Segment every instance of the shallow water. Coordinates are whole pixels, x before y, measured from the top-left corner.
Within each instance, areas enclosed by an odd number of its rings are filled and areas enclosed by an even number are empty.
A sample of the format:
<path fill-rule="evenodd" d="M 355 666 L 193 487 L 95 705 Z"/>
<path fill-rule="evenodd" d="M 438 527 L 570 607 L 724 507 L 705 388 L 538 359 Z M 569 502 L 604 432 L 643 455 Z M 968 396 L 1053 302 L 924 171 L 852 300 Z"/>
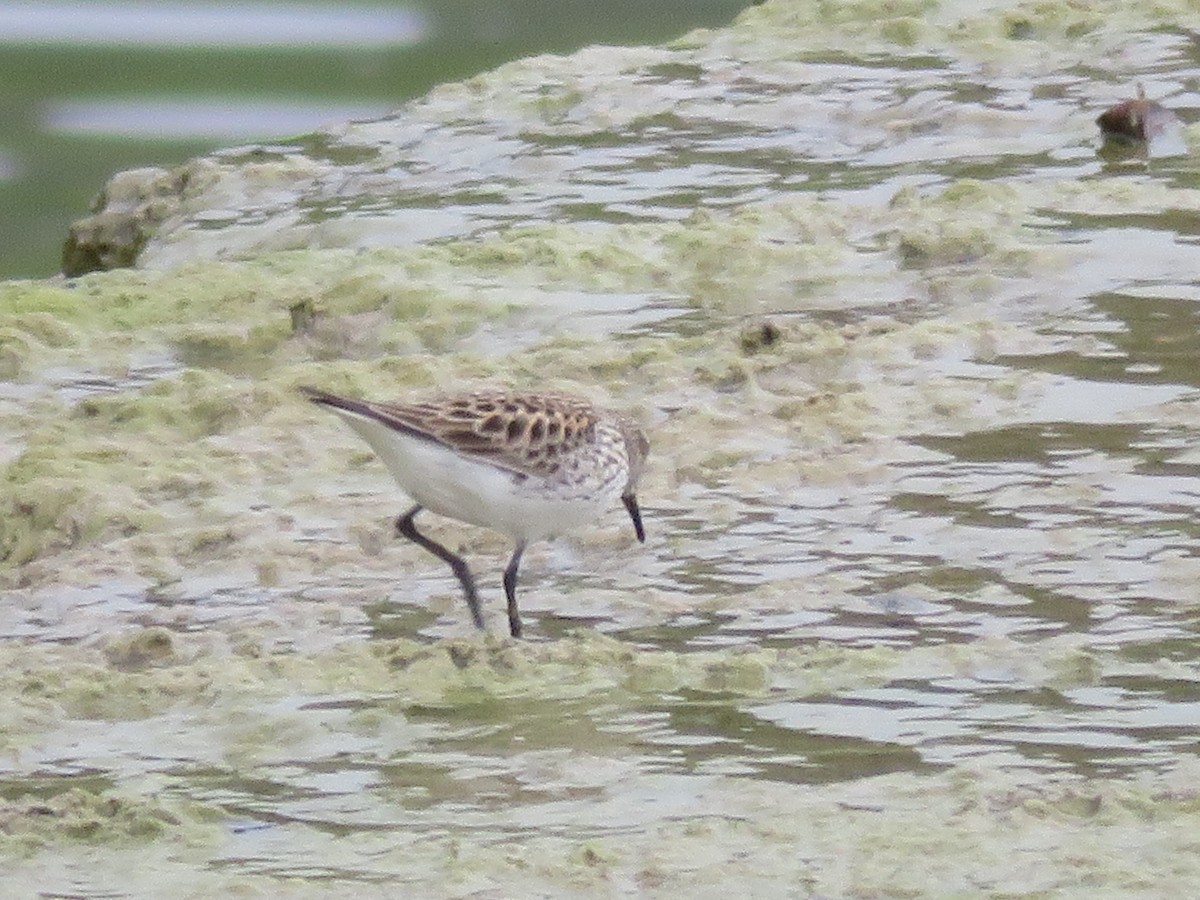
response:
<path fill-rule="evenodd" d="M 193 155 L 240 142 L 279 139 L 335 123 L 384 115 L 438 83 L 464 78 L 504 62 L 537 52 L 568 52 L 587 43 L 657 42 L 702 23 L 725 24 L 745 5 L 737 0 L 676 0 L 648 5 L 610 0 L 601 11 L 585 1 L 498 0 L 485 6 L 466 0 L 432 0 L 420 3 L 327 3 L 316 0 L 192 4 L 130 0 L 97 0 L 84 4 L 56 0 L 12 1 L 0 6 L 0 81 L 6 85 L 6 131 L 0 143 L 0 230 L 6 251 L 0 257 L 0 278 L 41 277 L 60 271 L 64 233 L 72 220 L 87 214 L 100 185 L 114 171 L 152 164 L 175 165 Z"/>
<path fill-rule="evenodd" d="M 1127 74 L 1098 73 L 1052 21 L 1040 43 L 948 44 L 919 53 L 855 32 L 862 50 L 834 52 L 836 27 L 795 50 L 770 3 L 735 26 L 675 45 L 532 60 L 436 94 L 395 122 L 356 126 L 317 145 L 378 144 L 378 155 L 329 153 L 336 169 L 271 182 L 216 229 L 204 193 L 148 247 L 148 273 L 85 282 L 102 297 L 166 298 L 210 289 L 218 298 L 155 320 L 132 341 L 115 325 L 82 325 L 75 346 L 19 357 L 25 383 L 2 398 L 28 434 L 11 452 L 36 487 L 105 480 L 83 496 L 97 513 L 43 527 L 53 540 L 13 571 L 0 616 L 11 695 L 3 706 L 10 761 L 0 786 L 31 860 L 81 896 L 147 892 L 186 876 L 201 890 L 412 891 L 457 896 L 693 893 L 709 897 L 732 877 L 760 896 L 1093 892 L 1120 897 L 1194 877 L 1182 849 L 1195 829 L 1199 471 L 1194 157 L 1101 159 L 1092 118 L 1140 79 L 1188 122 L 1197 60 L 1182 30 L 1116 20 L 1094 40 L 1124 48 Z M 639 547 L 616 511 L 590 533 L 532 548 L 521 571 L 526 642 L 474 636 L 450 573 L 389 533 L 403 500 L 355 439 L 288 398 L 293 383 L 326 379 L 370 393 L 492 378 L 540 386 L 548 376 L 642 411 L 655 448 L 641 496 L 650 540 Z M 136 876 L 28 823 L 96 818 L 110 842 L 158 833 Z M 437 522 L 437 533 L 467 552 L 498 630 L 503 539 Z M 299 294 L 327 308 L 328 333 L 266 340 Z M 176 261 L 312 242 L 332 251 L 157 273 Z M 24 797 L 62 798 L 71 788 L 128 802 L 132 824 L 77 801 L 35 816 Z M 81 469 L 94 448 L 54 429 L 62 415 L 93 430 L 115 456 Z M 230 167 L 207 196 L 226 196 L 242 176 Z"/>

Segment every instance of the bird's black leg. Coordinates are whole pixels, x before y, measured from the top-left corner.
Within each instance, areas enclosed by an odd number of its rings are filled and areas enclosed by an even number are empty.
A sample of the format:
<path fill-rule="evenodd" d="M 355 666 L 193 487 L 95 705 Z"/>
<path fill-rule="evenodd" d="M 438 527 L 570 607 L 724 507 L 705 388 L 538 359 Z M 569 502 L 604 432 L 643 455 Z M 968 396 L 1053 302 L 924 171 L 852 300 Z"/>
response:
<path fill-rule="evenodd" d="M 631 493 L 622 496 L 622 501 L 632 521 L 638 541 L 644 543 L 645 541 L 645 534 L 640 511 L 635 495 Z"/>
<path fill-rule="evenodd" d="M 484 625 L 474 580 L 464 560 L 440 544 L 423 535 L 416 530 L 414 522 L 415 516 L 423 510 L 419 504 L 397 519 L 396 526 L 398 533 L 448 564 L 457 578 L 463 590 L 475 624 L 479 629 L 484 630 Z"/>
<path fill-rule="evenodd" d="M 516 586 L 519 563 L 525 548 L 524 542 L 518 542 L 504 573 L 503 580 L 508 606 L 508 615 L 511 635 L 515 638 L 521 637 L 522 627 L 517 606 L 516 593 Z"/>

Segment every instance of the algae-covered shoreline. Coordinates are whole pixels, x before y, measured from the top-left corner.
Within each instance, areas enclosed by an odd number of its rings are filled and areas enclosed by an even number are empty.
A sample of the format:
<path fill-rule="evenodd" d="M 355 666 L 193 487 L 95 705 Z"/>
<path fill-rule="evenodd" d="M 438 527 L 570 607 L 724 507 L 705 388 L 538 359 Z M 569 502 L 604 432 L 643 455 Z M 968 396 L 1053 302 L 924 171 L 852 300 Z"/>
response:
<path fill-rule="evenodd" d="M 208 174 L 155 219 L 140 268 L 0 285 L 0 741 L 0 848 L 13 894 L 245 896 L 711 896 L 735 883 L 749 896 L 1156 896 L 1195 880 L 1197 680 L 1194 500 L 1200 480 L 1194 245 L 1185 238 L 1196 199 L 1194 159 L 1102 161 L 1095 154 L 1091 104 L 1144 78 L 1152 91 L 1197 75 L 1180 42 L 1195 5 L 1080 5 L 858 4 L 765 3 L 725 29 L 693 33 L 664 48 L 600 48 L 524 61 L 435 92 L 391 118 L 313 140 L 362 145 L 360 155 L 233 152 L 190 165 Z M 443 519 L 432 527 L 475 565 L 492 634 L 476 635 L 449 574 L 390 530 L 404 499 L 364 445 L 307 406 L 294 389 L 304 382 L 384 400 L 483 383 L 573 390 L 636 415 L 652 437 L 642 496 L 649 541 L 637 546 L 616 511 L 582 534 L 530 549 L 522 603 L 531 640 L 501 639 L 503 537 Z M 1082 72 L 1100 47 L 1126 68 Z"/>

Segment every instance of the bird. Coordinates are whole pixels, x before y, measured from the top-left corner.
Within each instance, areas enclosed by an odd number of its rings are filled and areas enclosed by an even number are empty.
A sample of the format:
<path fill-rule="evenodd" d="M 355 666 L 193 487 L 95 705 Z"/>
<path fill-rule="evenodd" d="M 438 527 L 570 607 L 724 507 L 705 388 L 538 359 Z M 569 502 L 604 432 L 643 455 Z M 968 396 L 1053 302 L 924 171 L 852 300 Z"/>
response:
<path fill-rule="evenodd" d="M 298 389 L 312 402 L 340 416 L 373 450 L 414 504 L 395 520 L 397 533 L 448 564 L 461 587 L 477 629 L 485 630 L 475 579 L 463 558 L 416 529 L 415 516 L 424 511 L 502 532 L 515 543 L 503 576 L 510 633 L 516 639 L 523 634 L 516 594 L 518 570 L 523 553 L 530 542 L 552 538 L 593 521 L 619 498 L 630 518 L 639 543 L 646 538 L 636 491 L 651 446 L 644 432 L 630 417 L 597 407 L 583 397 L 551 392 L 521 392 L 497 387 L 440 395 L 408 402 L 378 402 L 347 397 L 303 385 Z"/>

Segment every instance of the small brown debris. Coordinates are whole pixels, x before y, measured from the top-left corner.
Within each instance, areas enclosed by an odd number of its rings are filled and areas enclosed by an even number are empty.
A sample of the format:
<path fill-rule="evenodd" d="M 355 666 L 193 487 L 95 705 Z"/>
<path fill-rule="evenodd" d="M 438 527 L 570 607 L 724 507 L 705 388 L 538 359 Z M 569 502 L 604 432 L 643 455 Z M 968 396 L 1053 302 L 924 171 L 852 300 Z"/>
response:
<path fill-rule="evenodd" d="M 783 332 L 776 324 L 769 320 L 765 320 L 742 330 L 739 336 L 739 343 L 742 351 L 747 355 L 752 355 L 776 344 L 783 338 Z"/>
<path fill-rule="evenodd" d="M 1155 101 L 1146 99 L 1144 87 L 1139 84 L 1136 99 L 1126 100 L 1111 107 L 1099 116 L 1096 121 L 1106 139 L 1146 142 L 1179 122 L 1175 114 Z"/>

